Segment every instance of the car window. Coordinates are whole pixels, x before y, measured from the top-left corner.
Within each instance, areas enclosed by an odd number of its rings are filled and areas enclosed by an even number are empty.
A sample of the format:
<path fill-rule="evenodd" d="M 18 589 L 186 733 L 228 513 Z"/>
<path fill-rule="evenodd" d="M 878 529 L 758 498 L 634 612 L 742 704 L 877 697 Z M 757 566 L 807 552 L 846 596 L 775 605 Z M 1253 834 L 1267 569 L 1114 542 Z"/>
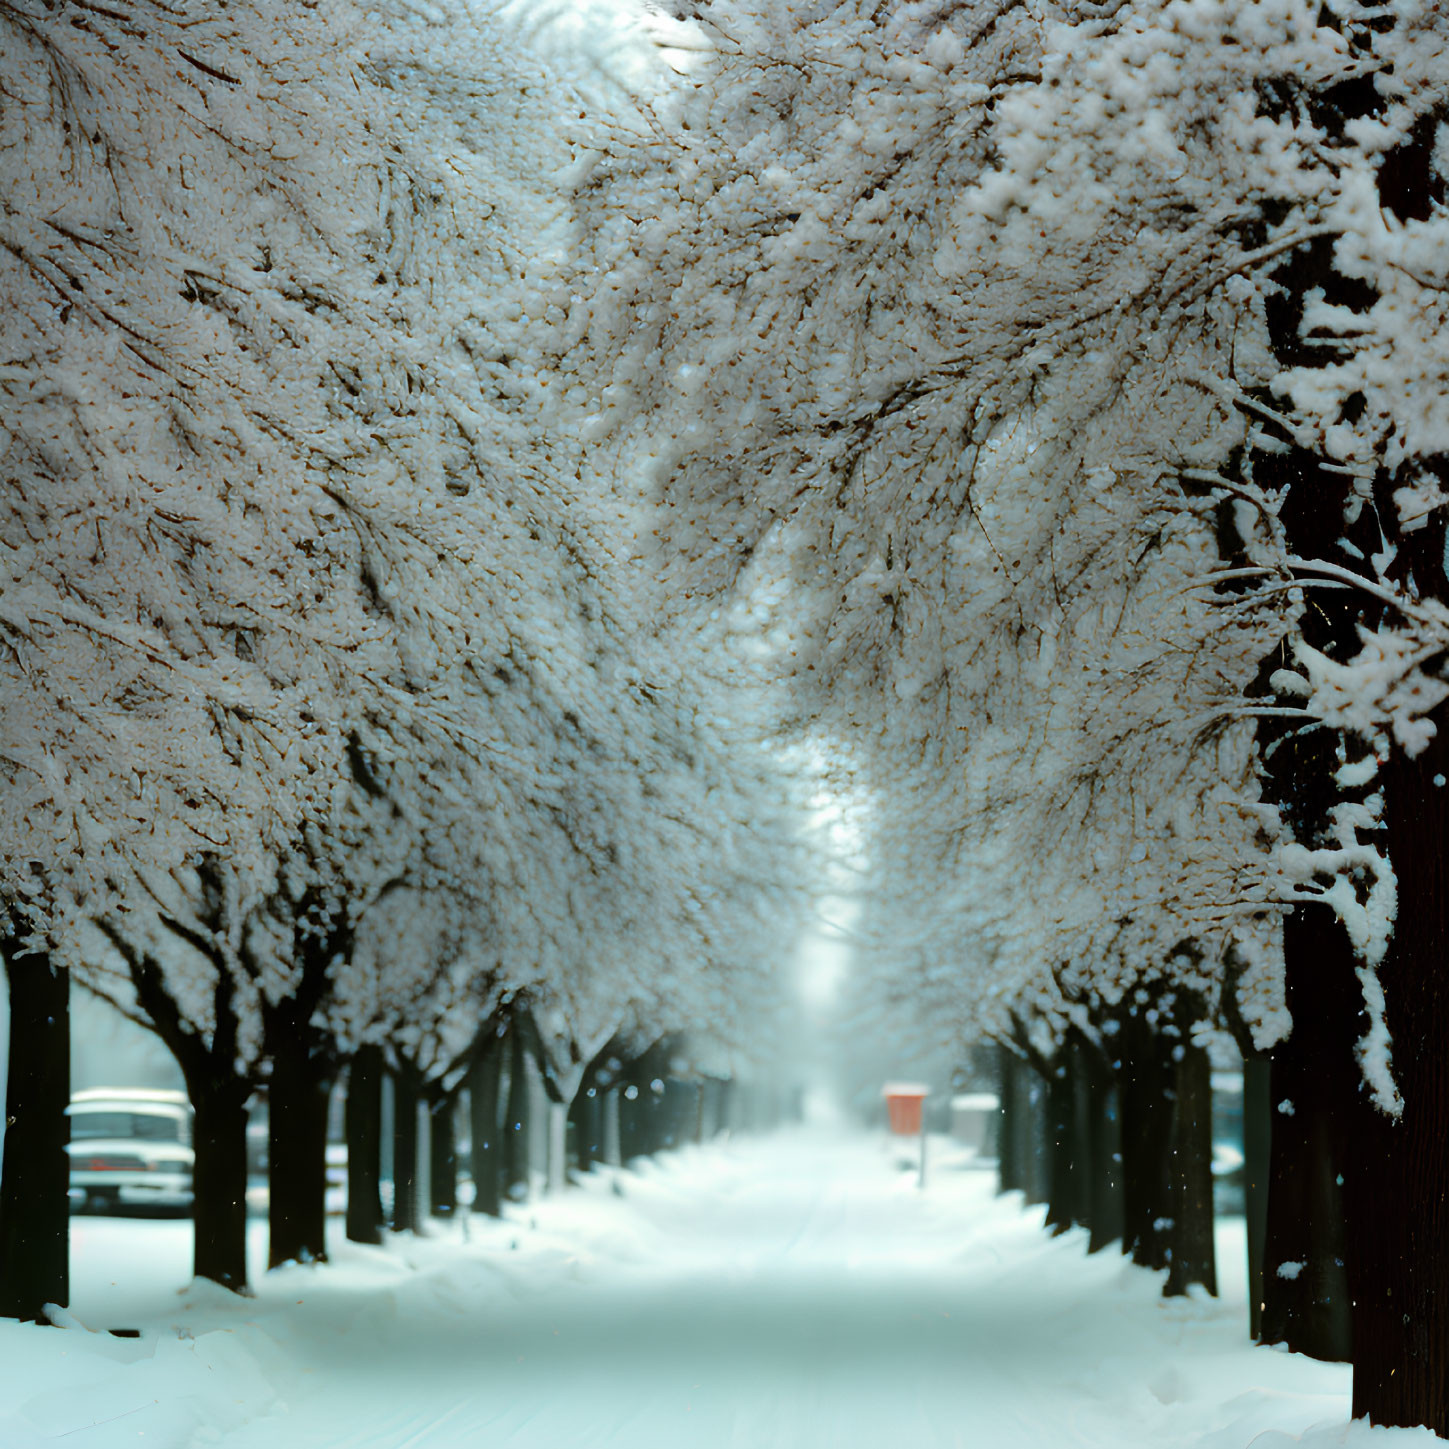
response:
<path fill-rule="evenodd" d="M 114 1110 L 116 1111 L 74 1111 L 71 1116 L 71 1140 L 100 1139 L 136 1139 L 154 1141 L 177 1142 L 182 1140 L 181 1123 L 178 1118 L 167 1115 Z"/>

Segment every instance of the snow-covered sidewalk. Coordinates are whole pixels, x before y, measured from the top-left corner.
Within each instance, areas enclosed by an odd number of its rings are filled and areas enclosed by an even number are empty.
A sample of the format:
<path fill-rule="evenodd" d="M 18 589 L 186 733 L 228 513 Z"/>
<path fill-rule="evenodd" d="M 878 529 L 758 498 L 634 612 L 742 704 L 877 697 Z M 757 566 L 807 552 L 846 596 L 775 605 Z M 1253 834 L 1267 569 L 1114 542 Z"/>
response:
<path fill-rule="evenodd" d="M 1245 1345 L 1240 1224 L 1222 1227 L 1224 1300 L 1162 1302 L 1156 1278 L 1110 1253 L 1087 1258 L 1081 1234 L 1048 1239 L 1038 1211 L 993 1196 L 993 1178 L 943 1142 L 926 1192 L 918 1191 L 904 1151 L 881 1138 L 804 1129 L 680 1152 L 621 1175 L 596 1175 L 579 1189 L 516 1211 L 511 1219 L 368 1250 L 338 1241 L 333 1265 L 265 1274 L 251 1301 L 185 1282 L 188 1224 L 78 1219 L 75 1225 L 74 1329 L 63 1332 L 0 1324 L 0 1446 L 173 1449 L 472 1449 L 476 1446 L 782 1449 L 1076 1449 L 1277 1449 L 1292 1444 L 1390 1449 L 1439 1443 L 1426 1433 L 1347 1427 L 1348 1370 Z M 139 1339 L 84 1330 L 139 1327 Z"/>

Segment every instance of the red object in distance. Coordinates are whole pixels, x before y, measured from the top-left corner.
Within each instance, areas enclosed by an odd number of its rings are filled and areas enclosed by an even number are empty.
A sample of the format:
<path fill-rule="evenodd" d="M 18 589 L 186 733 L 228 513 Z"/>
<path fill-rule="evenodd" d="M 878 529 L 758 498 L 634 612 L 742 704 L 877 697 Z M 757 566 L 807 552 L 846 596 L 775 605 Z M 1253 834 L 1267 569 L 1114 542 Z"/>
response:
<path fill-rule="evenodd" d="M 890 1083 L 884 1089 L 891 1133 L 898 1135 L 916 1135 L 921 1132 L 924 1100 L 928 1093 L 927 1087 L 914 1084 Z"/>

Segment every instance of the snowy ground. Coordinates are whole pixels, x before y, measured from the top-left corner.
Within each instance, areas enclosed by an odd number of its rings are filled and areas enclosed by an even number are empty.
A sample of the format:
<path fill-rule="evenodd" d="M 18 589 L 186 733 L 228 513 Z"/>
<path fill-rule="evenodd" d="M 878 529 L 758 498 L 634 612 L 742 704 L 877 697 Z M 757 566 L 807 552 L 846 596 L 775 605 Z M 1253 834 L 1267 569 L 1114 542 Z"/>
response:
<path fill-rule="evenodd" d="M 919 1192 L 903 1151 L 882 1138 L 803 1129 L 673 1154 L 632 1173 L 595 1177 L 579 1189 L 521 1210 L 506 1224 L 479 1222 L 367 1251 L 338 1240 L 332 1266 L 259 1275 L 258 1297 L 244 1301 L 205 1286 L 187 1288 L 188 1224 L 83 1218 L 75 1221 L 73 1326 L 65 1332 L 0 1323 L 0 1447 L 174 1449 L 466 1449 L 503 1444 L 535 1449 L 628 1445 L 632 1449 L 955 1449 L 1175 1449 L 1278 1449 L 1293 1444 L 1381 1449 L 1438 1444 L 1428 1433 L 1347 1426 L 1348 1370 L 1244 1345 L 1240 1222 L 1222 1226 L 1224 1301 L 1161 1301 L 1156 1278 L 1109 1253 L 1087 1258 L 1081 1234 L 1048 1239 L 1038 1211 L 993 1196 L 992 1178 L 943 1141 L 927 1191 Z M 141 1329 L 138 1339 L 95 1330 Z"/>

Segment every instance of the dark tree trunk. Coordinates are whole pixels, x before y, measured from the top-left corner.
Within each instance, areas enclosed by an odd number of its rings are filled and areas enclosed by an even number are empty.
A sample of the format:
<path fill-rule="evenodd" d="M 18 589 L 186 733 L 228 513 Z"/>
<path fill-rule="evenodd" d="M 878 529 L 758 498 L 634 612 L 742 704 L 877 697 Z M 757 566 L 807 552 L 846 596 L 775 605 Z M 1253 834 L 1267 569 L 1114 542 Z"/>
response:
<path fill-rule="evenodd" d="M 648 1087 L 648 1051 L 637 1057 L 623 1061 L 618 1074 L 617 1091 L 618 1134 L 621 1163 L 626 1166 L 635 1158 L 651 1153 L 649 1110 L 652 1102 Z M 752 1124 L 752 1089 L 736 1083 L 735 1095 L 742 1128 Z"/>
<path fill-rule="evenodd" d="M 456 1094 L 438 1089 L 429 1096 L 429 1190 L 431 1215 L 445 1219 L 454 1215 L 457 1205 L 457 1159 L 455 1121 Z"/>
<path fill-rule="evenodd" d="M 627 1085 L 621 1096 L 621 1142 L 626 1163 L 632 1156 L 650 1156 L 662 1149 L 668 1134 L 668 1110 L 666 1104 L 668 1066 L 671 1050 L 668 1039 L 660 1039 L 626 1066 L 622 1076 Z M 751 1091 L 753 1125 L 759 1130 L 766 1107 L 762 1092 L 755 1086 Z M 636 1096 L 629 1097 L 629 1088 L 634 1089 Z M 627 1139 L 625 1127 L 626 1116 L 629 1125 Z"/>
<path fill-rule="evenodd" d="M 530 1111 L 527 1071 L 527 1056 L 523 1033 L 515 1022 L 509 1028 L 509 1082 L 502 1141 L 502 1178 L 505 1195 L 512 1201 L 526 1201 L 530 1190 L 529 1124 Z"/>
<path fill-rule="evenodd" d="M 573 1127 L 576 1162 L 579 1172 L 586 1172 L 603 1159 L 604 1151 L 603 1136 L 602 1095 L 596 1084 L 582 1085 L 570 1108 L 570 1119 Z"/>
<path fill-rule="evenodd" d="M 188 1091 L 194 1111 L 194 1274 L 239 1292 L 247 1286 L 246 1221 L 247 1148 L 246 1144 L 248 1084 L 238 1078 L 187 1074 Z"/>
<path fill-rule="evenodd" d="M 175 1058 L 183 1074 L 194 1113 L 194 1273 L 240 1293 L 247 1290 L 246 1223 L 247 1145 L 247 1101 L 254 1087 L 251 1077 L 238 1073 L 240 1023 L 235 1006 L 236 985 L 228 961 L 215 942 L 225 929 L 221 892 L 213 877 L 203 899 L 206 927 L 201 932 L 163 916 L 162 923 L 209 961 L 213 971 L 211 1031 L 203 1036 L 184 1019 L 156 958 L 138 949 L 107 920 L 96 923 L 126 961 L 138 1004 Z"/>
<path fill-rule="evenodd" d="M 999 1090 L 999 1122 L 997 1131 L 999 1190 L 1003 1193 L 1023 1189 L 1025 1174 L 1022 1158 L 1019 1119 L 1024 1109 L 1020 1098 L 1017 1056 L 1007 1046 L 997 1046 L 997 1059 Z"/>
<path fill-rule="evenodd" d="M 1317 964 L 1305 962 L 1292 1037 L 1273 1051 L 1272 1171 L 1264 1260 L 1264 1337 L 1298 1330 L 1301 1342 L 1342 1338 L 1330 1313 L 1343 1289 L 1320 1276 L 1341 1254 L 1332 1241 L 1335 1136 L 1342 1145 L 1351 1345 L 1354 1367 L 1353 1413 L 1387 1426 L 1423 1425 L 1449 1437 L 1449 1159 L 1449 1008 L 1443 983 L 1449 909 L 1445 864 L 1449 793 L 1437 785 L 1449 767 L 1449 749 L 1441 730 L 1417 760 L 1405 760 L 1395 743 L 1387 767 L 1366 787 L 1343 784 L 1339 764 L 1362 757 L 1366 746 L 1329 728 L 1301 729 L 1260 725 L 1268 798 L 1279 804 L 1296 840 L 1307 845 L 1335 845 L 1331 807 L 1382 787 L 1386 803 L 1384 843 L 1399 879 L 1395 938 L 1382 969 L 1394 1075 L 1406 1105 L 1401 1119 L 1377 1116 L 1363 1095 L 1321 1107 L 1331 1079 L 1352 1080 L 1341 1064 L 1348 1044 L 1367 1026 L 1359 1004 L 1345 1009 L 1339 991 L 1346 950 L 1331 927 L 1290 917 L 1290 927 L 1324 942 Z M 1392 491 L 1409 479 L 1446 478 L 1443 455 L 1407 460 L 1393 472 L 1381 460 L 1368 507 L 1356 481 L 1330 461 L 1285 438 L 1254 458 L 1254 480 L 1278 494 L 1274 508 L 1294 554 L 1402 583 L 1410 597 L 1444 596 L 1445 518 L 1441 510 L 1402 530 Z M 1336 270 L 1334 237 L 1323 235 L 1294 250 L 1269 276 L 1277 286 L 1265 312 L 1278 361 L 1317 366 L 1328 360 L 1310 337 L 1312 302 L 1362 309 L 1372 297 L 1361 280 Z M 1424 129 L 1378 159 L 1378 198 L 1387 222 L 1427 216 L 1434 210 L 1434 112 L 1420 117 Z M 1361 627 L 1381 623 L 1382 612 L 1359 591 L 1321 592 L 1297 622 L 1306 643 L 1341 662 L 1359 652 Z M 1384 101 L 1373 85 L 1336 84 L 1307 98 L 1330 146 L 1348 134 L 1348 122 L 1378 116 Z M 1293 1115 L 1279 1111 L 1281 1065 L 1297 1053 L 1306 1065 L 1292 1096 Z M 1292 1046 L 1301 1031 L 1323 1034 L 1331 1053 L 1309 1081 L 1307 1042 Z M 1295 1233 L 1285 1193 L 1299 1192 L 1308 1216 Z M 1326 10 L 1324 22 L 1342 30 L 1349 50 L 1364 44 Z M 1305 1267 L 1287 1280 L 1274 1267 L 1285 1260 Z M 1307 971 L 1310 964 L 1326 967 L 1322 987 Z M 1287 952 L 1290 990 L 1294 988 L 1295 952 Z M 1284 1293 L 1298 1294 L 1282 1312 Z"/>
<path fill-rule="evenodd" d="M 687 1124 L 691 1122 L 694 1107 L 693 1084 L 670 1077 L 664 1079 L 664 1091 L 658 1097 L 656 1108 L 659 1125 L 658 1139 L 661 1150 L 676 1148 L 692 1136 Z"/>
<path fill-rule="evenodd" d="M 1216 1296 L 1212 1154 L 1212 1105 L 1210 1060 L 1206 1049 L 1187 1040 L 1192 1013 L 1185 1011 L 1177 1019 L 1183 1038 L 1174 1046 L 1172 1136 L 1169 1177 L 1171 1194 L 1170 1264 L 1164 1291 L 1167 1296 L 1185 1295 L 1194 1283 Z"/>
<path fill-rule="evenodd" d="M 1045 1066 L 1048 1185 L 1046 1225 L 1059 1235 L 1082 1220 L 1081 1204 L 1083 1175 L 1076 1132 L 1076 1086 L 1070 1050 L 1063 1046 Z"/>
<path fill-rule="evenodd" d="M 1049 1175 L 1046 1145 L 1046 1083 L 1025 1061 L 1018 1065 L 1018 1089 L 1022 1106 L 1018 1121 L 1018 1148 L 1023 1170 L 1022 1188 L 1027 1205 L 1045 1203 L 1049 1192 Z"/>
<path fill-rule="evenodd" d="M 1352 1323 L 1348 1289 L 1346 1207 L 1342 1186 L 1353 1123 L 1354 1085 L 1358 1070 L 1353 1055 L 1353 1026 L 1360 1000 L 1350 941 L 1328 908 L 1299 904 L 1284 921 L 1285 998 L 1293 1023 L 1290 1036 L 1273 1048 L 1270 1070 L 1270 1183 L 1265 1222 L 1261 1338 L 1322 1360 L 1350 1359 Z"/>
<path fill-rule="evenodd" d="M 1441 719 L 1438 734 L 1414 761 L 1396 756 L 1384 770 L 1389 852 L 1398 877 L 1398 915 L 1394 939 L 1383 967 L 1394 1076 L 1403 1099 L 1402 1115 L 1395 1120 L 1372 1108 L 1365 1095 L 1351 1137 L 1349 1199 L 1353 1254 L 1350 1266 L 1353 1307 L 1354 1415 L 1385 1426 L 1423 1425 L 1449 1438 L 1449 1128 L 1449 847 L 1449 790 L 1439 783 L 1449 772 L 1449 726 Z"/>
<path fill-rule="evenodd" d="M 472 1062 L 469 1079 L 471 1151 L 471 1171 L 474 1184 L 473 1210 L 497 1217 L 502 1213 L 502 1151 L 500 1137 L 500 1092 L 505 1040 L 492 1025 L 481 1034 Z"/>
<path fill-rule="evenodd" d="M 621 1163 L 626 1166 L 634 1159 L 647 1153 L 643 1123 L 644 1107 L 637 1084 L 621 1082 L 617 1096 L 618 1130 Z"/>
<path fill-rule="evenodd" d="M 272 1054 L 268 1094 L 269 1128 L 269 1269 L 288 1262 L 308 1263 L 326 1261 L 326 1153 L 332 1062 L 308 1051 L 304 1037 Z"/>
<path fill-rule="evenodd" d="M 419 1156 L 418 1112 L 421 1094 L 417 1073 L 405 1064 L 391 1074 L 393 1089 L 393 1206 L 391 1226 L 395 1232 L 418 1232 L 420 1225 L 417 1185 Z"/>
<path fill-rule="evenodd" d="M 678 1093 L 674 1123 L 674 1145 L 678 1147 L 697 1141 L 700 1115 L 700 1083 L 695 1080 L 680 1080 L 676 1082 Z M 782 1121 L 788 1123 L 796 1121 L 793 1094 L 787 1091 L 782 1093 Z"/>
<path fill-rule="evenodd" d="M 738 1119 L 738 1089 L 736 1081 L 732 1078 L 725 1078 L 718 1082 L 717 1097 L 718 1133 L 727 1137 L 735 1131 Z"/>
<path fill-rule="evenodd" d="M 66 1306 L 69 1293 L 68 1216 L 69 1163 L 65 1148 L 69 1138 L 70 1055 L 68 974 L 42 955 L 20 956 L 14 943 L 5 943 L 5 961 L 9 985 L 10 1020 L 3 1181 L 0 1185 L 0 1316 L 45 1324 L 47 1304 Z"/>
<path fill-rule="evenodd" d="M 1088 1197 L 1087 1220 L 1090 1231 L 1088 1252 L 1096 1252 L 1123 1239 L 1123 1200 L 1121 1166 L 1121 1138 L 1117 1091 L 1110 1065 L 1100 1047 L 1084 1042 L 1080 1064 L 1083 1089 L 1079 1095 L 1079 1107 L 1086 1115 L 1085 1137 L 1088 1144 Z"/>
<path fill-rule="evenodd" d="M 1074 1181 L 1074 1190 L 1071 1208 L 1073 1223 L 1090 1229 L 1092 1225 L 1094 1155 L 1093 1146 L 1095 1081 L 1092 1072 L 1093 1046 L 1080 1032 L 1074 1031 L 1068 1037 L 1065 1054 L 1071 1091 L 1071 1133 Z"/>
<path fill-rule="evenodd" d="M 1243 1058 L 1243 1117 L 1242 1126 L 1244 1203 L 1250 1338 L 1262 1342 L 1262 1318 L 1264 1302 L 1264 1263 L 1271 1164 L 1271 1063 L 1269 1055 L 1258 1050 L 1237 998 L 1241 966 L 1231 969 L 1222 1000 L 1223 1015 Z"/>
<path fill-rule="evenodd" d="M 569 1109 L 577 1164 L 580 1171 L 586 1171 L 605 1158 L 603 1101 L 606 1090 L 616 1079 L 623 1047 L 618 1039 L 611 1039 L 588 1063 Z"/>
<path fill-rule="evenodd" d="M 701 1144 L 709 1142 L 718 1132 L 719 1092 L 717 1079 L 707 1076 L 701 1082 L 699 1114 L 698 1140 Z"/>
<path fill-rule="evenodd" d="M 1270 1060 L 1266 1054 L 1251 1052 L 1244 1057 L 1243 1126 L 1245 1226 L 1246 1230 L 1250 1336 L 1256 1341 L 1262 1341 L 1262 1317 L 1264 1298 L 1264 1271 L 1271 1151 L 1271 1097 Z"/>
<path fill-rule="evenodd" d="M 1135 1263 L 1154 1269 L 1167 1268 L 1170 1256 L 1170 1225 L 1174 1209 L 1168 1166 L 1172 1143 L 1174 1085 L 1170 1046 L 1146 1020 L 1142 1006 L 1122 1016 L 1116 1044 L 1121 1054 L 1118 1081 L 1122 1159 L 1124 1247 Z"/>
<path fill-rule="evenodd" d="M 353 935 L 347 913 L 324 900 L 320 887 L 311 885 L 295 905 L 293 957 L 298 974 L 292 993 L 275 1003 L 262 999 L 263 1046 L 272 1068 L 269 1088 L 270 1230 L 269 1266 L 326 1260 L 326 1156 L 330 1089 L 338 1069 L 336 1042 L 317 1025 L 317 1012 L 330 988 L 335 966 L 350 957 Z"/>
<path fill-rule="evenodd" d="M 348 1184 L 346 1218 L 346 1233 L 349 1240 L 371 1244 L 381 1244 L 383 1221 L 381 1198 L 382 1103 L 383 1058 L 381 1047 L 366 1044 L 353 1055 L 348 1074 L 345 1126 L 348 1150 Z"/>

